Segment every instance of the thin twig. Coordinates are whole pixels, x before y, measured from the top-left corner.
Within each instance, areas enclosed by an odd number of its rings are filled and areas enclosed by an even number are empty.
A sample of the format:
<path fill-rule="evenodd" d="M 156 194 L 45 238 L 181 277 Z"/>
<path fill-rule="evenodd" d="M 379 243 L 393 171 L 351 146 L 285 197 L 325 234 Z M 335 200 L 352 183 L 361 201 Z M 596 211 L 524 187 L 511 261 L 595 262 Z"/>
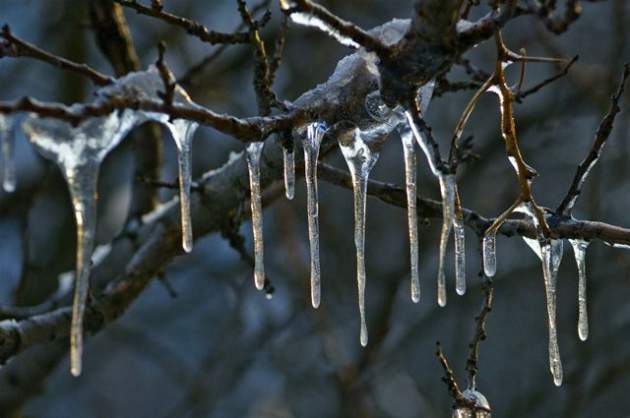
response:
<path fill-rule="evenodd" d="M 13 35 L 8 25 L 4 25 L 0 33 L 0 37 L 6 41 L 0 43 L 0 58 L 5 57 L 26 57 L 33 58 L 64 70 L 71 71 L 82 75 L 88 78 L 95 84 L 101 86 L 109 84 L 113 82 L 113 78 L 101 73 L 85 64 L 80 64 L 45 51 Z"/>
<path fill-rule="evenodd" d="M 612 96 L 610 106 L 608 111 L 601 121 L 595 136 L 594 142 L 589 152 L 583 161 L 579 164 L 570 187 L 565 197 L 556 210 L 556 215 L 570 216 L 573 208 L 582 190 L 582 187 L 593 167 L 598 161 L 604 146 L 611 133 L 616 115 L 620 112 L 619 101 L 624 91 L 627 79 L 630 74 L 630 64 L 625 64 L 623 74 L 616 93 Z"/>
<path fill-rule="evenodd" d="M 212 44 L 236 44 L 249 43 L 249 34 L 245 32 L 231 33 L 223 33 L 210 30 L 202 24 L 194 20 L 175 15 L 171 13 L 163 11 L 163 8 L 150 7 L 142 5 L 135 0 L 113 0 L 123 6 L 133 9 L 139 14 L 150 16 L 161 20 L 172 25 L 185 29 L 189 34 L 196 37 L 204 42 Z"/>
<path fill-rule="evenodd" d="M 519 103 L 526 97 L 532 94 L 537 92 L 546 86 L 563 77 L 567 75 L 570 68 L 576 63 L 580 56 L 577 55 L 567 63 L 560 72 L 542 81 L 528 89 L 523 91 L 519 91 L 514 97 L 515 101 Z"/>

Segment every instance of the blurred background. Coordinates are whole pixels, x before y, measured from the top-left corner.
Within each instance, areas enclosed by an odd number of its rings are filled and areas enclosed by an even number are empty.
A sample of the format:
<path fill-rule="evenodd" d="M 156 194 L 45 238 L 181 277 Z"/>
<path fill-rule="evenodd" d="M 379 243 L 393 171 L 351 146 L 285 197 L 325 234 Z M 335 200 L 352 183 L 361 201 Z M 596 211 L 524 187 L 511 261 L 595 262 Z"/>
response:
<path fill-rule="evenodd" d="M 463 387 L 466 383 L 465 363 L 482 299 L 478 237 L 467 230 L 468 293 L 460 298 L 453 291 L 453 257 L 448 255 L 448 306 L 437 307 L 435 287 L 440 221 L 422 221 L 420 230 L 422 299 L 414 305 L 409 296 L 408 248 L 405 211 L 370 198 L 367 210 L 367 304 L 370 345 L 360 348 L 356 291 L 351 192 L 319 181 L 323 305 L 317 310 L 310 308 L 305 184 L 298 180 L 295 200 L 278 199 L 264 211 L 266 268 L 276 290 L 270 301 L 253 287 L 252 270 L 218 233 L 198 239 L 193 253 L 175 260 L 164 273 L 169 285 L 155 279 L 124 316 L 87 342 L 83 376 L 71 378 L 66 359 L 37 381 L 29 382 L 20 416 L 46 418 L 73 417 L 301 417 L 450 417 L 452 402 L 441 379 L 443 372 L 434 353 L 439 339 Z M 565 371 L 564 386 L 555 388 L 548 369 L 546 315 L 541 264 L 520 238 L 499 237 L 494 307 L 487 324 L 488 339 L 481 346 L 478 389 L 487 396 L 496 417 L 630 417 L 630 345 L 626 344 L 630 329 L 630 253 L 593 242 L 587 254 L 590 337 L 582 343 L 577 336 L 577 271 L 568 242 L 559 275 L 558 304 L 559 343 Z M 503 33 L 511 49 L 525 48 L 530 55 L 581 57 L 568 75 L 515 107 L 523 155 L 540 174 L 533 186 L 538 203 L 555 208 L 565 194 L 576 167 L 589 149 L 595 132 L 630 53 L 630 4 L 624 0 L 584 4 L 583 16 L 563 36 L 552 36 L 536 18 L 524 17 L 511 22 Z M 37 156 L 21 134 L 17 137 L 18 190 L 15 195 L 0 194 L 0 304 L 34 305 L 47 299 L 58 286 L 57 275 L 74 268 L 74 225 L 68 194 L 58 169 Z M 51 0 L 1 0 L 0 22 L 10 24 L 14 33 L 43 48 L 110 74 L 114 73 L 96 45 L 89 21 L 89 1 Z M 491 218 L 502 212 L 517 196 L 516 182 L 499 134 L 496 97 L 487 94 L 473 114 L 465 134 L 474 136 L 474 151 L 480 158 L 462 167 L 458 178 L 464 206 Z M 575 209 L 575 216 L 629 227 L 630 179 L 628 128 L 630 103 L 626 94 L 612 136 Z M 339 59 L 350 51 L 319 32 L 291 25 L 275 88 L 281 98 L 291 100 L 329 77 Z M 255 115 L 256 103 L 252 85 L 252 50 L 248 45 L 231 47 L 188 87 L 194 100 L 215 110 L 242 116 Z M 88 100 L 93 87 L 84 79 L 31 59 L 0 59 L 0 100 L 9 100 L 25 95 L 68 103 Z M 124 10 L 143 68 L 156 61 L 158 41 L 168 41 L 167 60 L 177 77 L 216 49 L 159 20 Z M 105 161 L 100 182 L 98 242 L 106 243 L 120 231 L 126 220 L 133 178 L 132 144 L 124 141 Z M 321 1 L 340 16 L 367 28 L 411 14 L 411 0 Z M 197 19 L 212 29 L 231 32 L 241 23 L 234 0 L 163 0 L 166 10 Z M 202 126 L 195 135 L 193 171 L 196 176 L 224 164 L 230 152 L 243 149 L 238 141 Z M 444 150 L 472 90 L 435 97 L 426 116 Z M 404 174 L 400 141 L 394 136 L 384 148 L 371 177 L 402 184 Z M 175 146 L 164 130 L 165 162 L 160 178 L 171 182 L 177 177 Z M 466 55 L 479 67 L 492 72 L 495 49 L 490 41 Z M 419 194 L 438 199 L 438 188 L 421 156 L 419 162 Z M 553 65 L 529 64 L 525 84 L 530 86 L 558 71 Z M 278 33 L 281 13 L 272 1 L 272 20 L 263 31 L 270 43 Z M 249 221 L 241 226 L 249 252 L 252 248 Z M 337 150 L 328 156 L 329 163 L 346 168 Z M 465 73 L 456 68 L 448 78 L 462 80 Z M 509 69 L 515 81 L 518 69 Z"/>

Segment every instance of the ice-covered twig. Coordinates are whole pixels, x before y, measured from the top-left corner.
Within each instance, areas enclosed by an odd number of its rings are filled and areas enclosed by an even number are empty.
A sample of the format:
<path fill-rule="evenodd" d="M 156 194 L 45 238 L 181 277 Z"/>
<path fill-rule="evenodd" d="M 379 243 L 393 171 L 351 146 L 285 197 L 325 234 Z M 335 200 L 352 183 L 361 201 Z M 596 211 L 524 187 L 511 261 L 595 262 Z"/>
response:
<path fill-rule="evenodd" d="M 580 56 L 576 55 L 565 65 L 561 71 L 554 75 L 548 78 L 525 90 L 520 91 L 516 94 L 514 98 L 516 102 L 521 103 L 524 98 L 539 91 L 543 88 L 555 81 L 567 75 L 570 69 L 577 61 Z"/>
<path fill-rule="evenodd" d="M 285 13 L 291 16 L 295 14 L 302 17 L 298 23 L 317 27 L 349 46 L 357 47 L 361 46 L 369 51 L 374 52 L 380 56 L 384 56 L 388 53 L 388 49 L 378 38 L 374 37 L 364 30 L 352 23 L 341 19 L 322 6 L 309 0 L 280 0 L 281 7 Z"/>
<path fill-rule="evenodd" d="M 468 358 L 466 364 L 466 369 L 468 373 L 468 384 L 469 388 L 475 390 L 476 388 L 476 378 L 479 371 L 479 351 L 481 342 L 485 340 L 487 336 L 486 327 L 487 318 L 492 310 L 493 297 L 494 293 L 493 283 L 491 279 L 486 279 L 483 284 L 484 298 L 481 310 L 478 316 L 475 317 L 476 325 L 475 334 L 469 346 L 470 349 Z M 482 271 L 479 275 L 483 277 Z"/>
<path fill-rule="evenodd" d="M 625 64 L 622 76 L 620 83 L 616 92 L 612 97 L 610 107 L 608 111 L 600 123 L 592 146 L 589 152 L 583 161 L 579 164 L 570 187 L 565 197 L 556 210 L 556 214 L 560 216 L 570 216 L 574 205 L 579 197 L 582 190 L 582 186 L 601 155 L 602 150 L 612 130 L 616 115 L 620 112 L 619 101 L 624 91 L 627 79 L 630 75 L 630 64 Z"/>

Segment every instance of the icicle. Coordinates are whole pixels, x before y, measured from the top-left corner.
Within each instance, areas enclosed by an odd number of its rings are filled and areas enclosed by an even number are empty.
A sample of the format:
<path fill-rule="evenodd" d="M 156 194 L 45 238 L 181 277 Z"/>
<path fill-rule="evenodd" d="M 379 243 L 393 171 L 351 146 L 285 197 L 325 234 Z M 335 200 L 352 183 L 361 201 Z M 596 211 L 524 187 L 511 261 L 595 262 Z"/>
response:
<path fill-rule="evenodd" d="M 164 125 L 168 128 L 176 144 L 178 155 L 180 212 L 182 228 L 182 248 L 189 253 L 193 247 L 193 234 L 190 216 L 191 153 L 193 135 L 198 127 L 198 123 L 182 119 L 172 119 L 168 114 L 146 111 L 137 112 L 146 120 L 154 121 Z M 152 100 L 163 100 L 160 94 L 164 89 L 164 83 L 156 66 L 151 66 L 145 71 L 133 72 L 117 80 L 114 84 L 101 89 L 97 93 L 97 97 L 106 98 L 122 94 L 130 94 L 130 89 L 135 95 Z M 181 86 L 175 85 L 174 104 L 184 104 L 194 108 L 198 106 L 190 98 L 186 91 Z"/>
<path fill-rule="evenodd" d="M 496 273 L 496 231 L 492 231 L 484 236 L 482 245 L 483 251 L 483 259 L 484 271 L 485 275 L 489 277 L 493 277 Z"/>
<path fill-rule="evenodd" d="M 365 289 L 366 279 L 364 249 L 365 241 L 365 224 L 367 185 L 370 171 L 377 162 L 379 154 L 370 149 L 359 129 L 355 128 L 352 135 L 345 135 L 339 138 L 339 144 L 352 178 L 354 201 L 354 235 L 357 257 L 357 278 L 359 305 L 361 324 L 361 345 L 366 347 L 368 339 L 365 315 Z"/>
<path fill-rule="evenodd" d="M 551 373 L 556 386 L 561 386 L 563 378 L 563 370 L 560 355 L 557 337 L 556 316 L 556 294 L 557 274 L 562 254 L 562 240 L 553 240 L 549 243 L 545 243 L 541 245 L 541 249 L 546 298 L 547 303 L 549 342 L 549 364 Z"/>
<path fill-rule="evenodd" d="M 246 154 L 249 173 L 250 191 L 251 213 L 254 245 L 255 261 L 254 273 L 255 285 L 258 290 L 263 290 L 265 281 L 264 260 L 263 228 L 262 211 L 261 187 L 260 182 L 260 163 L 264 142 L 260 142 L 253 142 L 248 145 L 246 149 Z"/>
<path fill-rule="evenodd" d="M 15 165 L 13 153 L 14 142 L 13 121 L 13 117 L 8 115 L 0 114 L 0 143 L 2 158 L 2 166 L 3 170 L 2 175 L 2 184 L 5 192 L 11 192 L 15 191 L 16 185 Z"/>
<path fill-rule="evenodd" d="M 325 123 L 313 123 L 307 126 L 306 136 L 303 137 L 303 143 L 305 166 L 305 175 L 307 190 L 307 211 L 309 238 L 311 265 L 310 277 L 311 285 L 311 301 L 314 308 L 319 306 L 321 298 L 319 236 L 318 207 L 317 163 L 320 146 L 326 129 Z"/>
<path fill-rule="evenodd" d="M 282 147 L 283 153 L 284 180 L 285 192 L 286 198 L 290 200 L 294 199 L 295 179 L 295 160 L 294 145 L 292 141 L 291 145 L 291 149 L 284 146 Z"/>
<path fill-rule="evenodd" d="M 416 158 L 414 146 L 414 139 L 412 131 L 404 124 L 399 124 L 398 131 L 402 141 L 405 166 L 405 177 L 407 204 L 408 232 L 409 237 L 410 249 L 411 283 L 411 298 L 414 303 L 419 302 L 420 298 L 419 267 L 419 250 L 417 209 L 416 205 L 417 195 L 417 186 L 416 181 L 417 177 L 416 170 Z"/>
<path fill-rule="evenodd" d="M 550 240 L 544 237 L 531 202 L 523 202 L 514 210 L 523 213 L 530 217 L 536 228 L 538 240 L 536 240 L 523 236 L 524 240 L 527 244 L 538 256 L 542 262 L 548 320 L 549 344 L 549 365 L 555 386 L 561 386 L 563 378 L 563 369 L 561 361 L 557 338 L 556 315 L 556 295 L 557 275 L 563 255 L 563 240 Z"/>
<path fill-rule="evenodd" d="M 192 251 L 193 245 L 193 234 L 190 211 L 191 166 L 191 152 L 193 136 L 198 126 L 197 123 L 188 121 L 183 119 L 178 119 L 174 121 L 166 123 L 176 144 L 178 152 L 179 189 L 180 203 L 180 210 L 182 233 L 182 243 L 183 249 L 187 252 Z"/>
<path fill-rule="evenodd" d="M 446 291 L 445 264 L 446 252 L 448 241 L 455 217 L 455 180 L 453 175 L 441 175 L 438 177 L 439 181 L 442 199 L 443 219 L 442 227 L 440 237 L 439 258 L 437 288 L 437 295 L 438 305 L 442 307 L 446 306 Z"/>
<path fill-rule="evenodd" d="M 129 111 L 114 113 L 107 116 L 90 119 L 76 127 L 62 121 L 30 115 L 23 125 L 24 131 L 30 141 L 43 156 L 56 162 L 59 166 L 67 182 L 75 215 L 77 234 L 76 280 L 72 314 L 72 322 L 70 335 L 71 345 L 71 373 L 77 377 L 81 372 L 82 362 L 83 319 L 89 286 L 90 262 L 93 250 L 96 225 L 96 207 L 98 174 L 101 163 L 109 151 L 115 147 L 137 121 L 136 114 Z"/>
<path fill-rule="evenodd" d="M 589 331 L 587 308 L 586 273 L 586 265 L 585 260 L 586 252 L 589 242 L 581 239 L 570 239 L 569 241 L 573 249 L 579 276 L 578 281 L 578 332 L 579 338 L 583 341 L 587 340 Z"/>
<path fill-rule="evenodd" d="M 455 263 L 456 291 L 458 295 L 463 295 L 466 291 L 465 262 L 465 236 L 463 220 L 456 214 L 453 219 L 453 224 L 455 244 Z"/>

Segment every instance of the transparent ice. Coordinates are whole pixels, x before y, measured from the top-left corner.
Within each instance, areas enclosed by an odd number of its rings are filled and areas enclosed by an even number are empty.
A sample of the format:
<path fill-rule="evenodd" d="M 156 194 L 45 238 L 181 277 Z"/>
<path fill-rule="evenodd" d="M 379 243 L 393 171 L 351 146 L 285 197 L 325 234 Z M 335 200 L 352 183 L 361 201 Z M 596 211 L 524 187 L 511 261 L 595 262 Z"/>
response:
<path fill-rule="evenodd" d="M 189 253 L 193 247 L 193 234 L 190 213 L 191 160 L 192 140 L 198 126 L 196 122 L 183 119 L 171 119 L 169 115 L 162 113 L 146 111 L 137 112 L 143 119 L 137 123 L 148 120 L 157 122 L 165 126 L 171 134 L 176 145 L 178 153 L 179 187 L 180 208 L 182 229 L 182 248 Z M 117 80 L 113 85 L 105 87 L 97 92 L 97 96 L 106 97 L 123 93 L 136 95 L 141 98 L 162 101 L 160 94 L 165 90 L 163 81 L 158 70 L 155 66 L 150 66 L 146 71 L 138 72 L 133 72 Z M 174 104 L 185 104 L 193 107 L 197 107 L 184 89 L 177 84 L 173 100 Z"/>
<path fill-rule="evenodd" d="M 585 262 L 586 253 L 589 243 L 588 241 L 580 239 L 568 239 L 572 247 L 574 254 L 578 271 L 578 333 L 580 340 L 585 341 L 588 337 L 589 329 L 587 307 L 586 260 Z"/>
<path fill-rule="evenodd" d="M 15 191 L 16 185 L 16 179 L 13 146 L 14 148 L 14 132 L 13 127 L 14 121 L 14 117 L 11 115 L 0 114 L 0 149 L 2 157 L 2 184 L 4 192 L 11 192 Z"/>
<path fill-rule="evenodd" d="M 311 301 L 314 308 L 318 307 L 320 303 L 321 293 L 321 275 L 320 262 L 319 239 L 318 202 L 317 163 L 321 143 L 327 128 L 325 124 L 320 122 L 310 123 L 306 128 L 306 135 L 303 135 L 302 145 L 304 150 L 305 172 L 305 177 L 307 189 L 307 211 L 311 267 L 310 275 L 311 289 Z"/>
<path fill-rule="evenodd" d="M 264 142 L 251 142 L 246 148 L 246 156 L 249 174 L 251 214 L 254 245 L 254 277 L 255 285 L 258 290 L 263 290 L 265 280 L 264 257 L 263 229 L 262 208 L 262 203 L 260 177 L 260 163 Z"/>
<path fill-rule="evenodd" d="M 563 371 L 558 344 L 556 318 L 556 301 L 557 275 L 563 254 L 563 241 L 559 240 L 549 239 L 545 237 L 534 213 L 531 202 L 523 202 L 516 210 L 526 214 L 533 222 L 537 230 L 537 240 L 526 237 L 522 237 L 528 245 L 538 256 L 542 262 L 543 273 L 548 319 L 549 345 L 549 365 L 555 386 L 561 386 L 563 378 Z"/>
<path fill-rule="evenodd" d="M 107 116 L 91 118 L 75 127 L 65 122 L 54 119 L 41 118 L 35 115 L 29 115 L 23 124 L 23 129 L 28 139 L 43 156 L 56 162 L 60 168 L 68 185 L 76 220 L 77 238 L 76 279 L 72 313 L 71 339 L 71 373 L 77 377 L 81 372 L 82 361 L 83 320 L 89 285 L 90 261 L 94 247 L 96 223 L 98 174 L 101 163 L 105 157 L 124 137 L 137 122 L 137 114 L 131 111 L 113 112 Z"/>
<path fill-rule="evenodd" d="M 363 134 L 359 129 L 355 128 L 351 135 L 345 135 L 339 138 L 340 147 L 352 178 L 354 201 L 354 236 L 357 258 L 357 277 L 358 293 L 361 328 L 360 341 L 362 346 L 367 346 L 368 336 L 365 314 L 365 290 L 366 280 L 364 248 L 365 244 L 365 227 L 366 205 L 367 185 L 370 171 L 377 162 L 379 154 L 371 150 Z"/>
<path fill-rule="evenodd" d="M 287 199 L 291 200 L 294 198 L 295 184 L 295 159 L 294 144 L 292 141 L 289 148 L 282 146 L 283 154 L 283 174 L 285 190 L 285 195 Z"/>
<path fill-rule="evenodd" d="M 484 272 L 487 277 L 493 277 L 496 273 L 497 260 L 496 259 L 496 231 L 491 231 L 484 236 L 482 245 L 483 253 L 483 260 Z"/>

